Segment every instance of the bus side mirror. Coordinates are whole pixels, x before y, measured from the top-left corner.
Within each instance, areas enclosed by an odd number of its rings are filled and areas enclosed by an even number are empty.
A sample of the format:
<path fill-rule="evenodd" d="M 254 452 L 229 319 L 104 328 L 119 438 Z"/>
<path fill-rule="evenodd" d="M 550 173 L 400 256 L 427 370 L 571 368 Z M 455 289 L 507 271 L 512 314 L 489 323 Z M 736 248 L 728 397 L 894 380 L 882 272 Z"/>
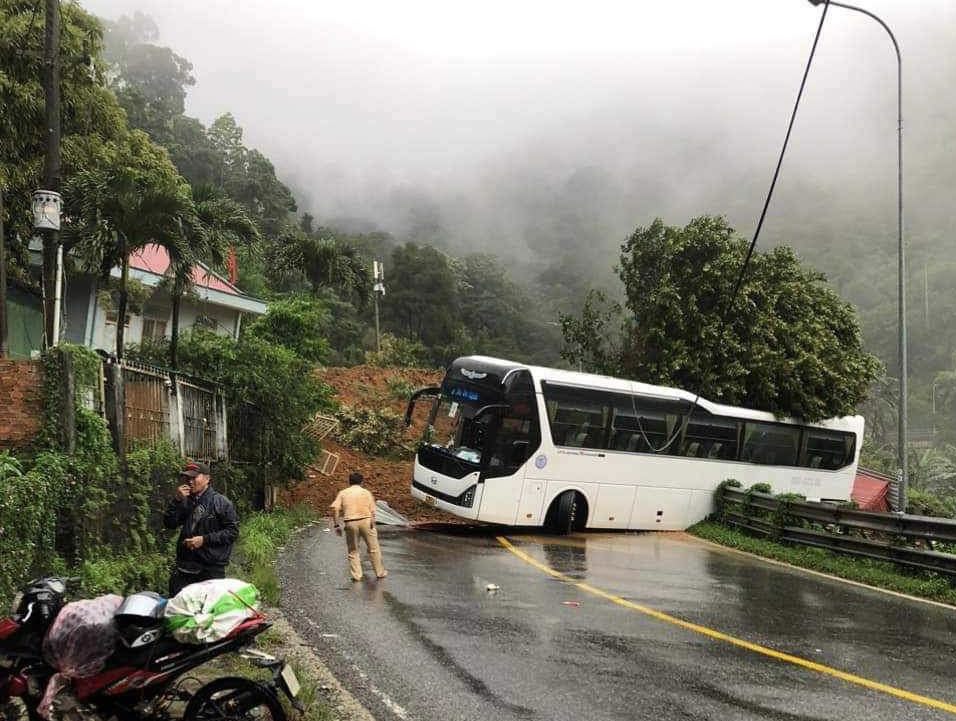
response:
<path fill-rule="evenodd" d="M 409 399 L 404 418 L 404 423 L 406 427 L 410 426 L 415 406 L 419 398 L 423 396 L 438 396 L 441 391 L 441 387 L 425 387 L 413 392 Z"/>

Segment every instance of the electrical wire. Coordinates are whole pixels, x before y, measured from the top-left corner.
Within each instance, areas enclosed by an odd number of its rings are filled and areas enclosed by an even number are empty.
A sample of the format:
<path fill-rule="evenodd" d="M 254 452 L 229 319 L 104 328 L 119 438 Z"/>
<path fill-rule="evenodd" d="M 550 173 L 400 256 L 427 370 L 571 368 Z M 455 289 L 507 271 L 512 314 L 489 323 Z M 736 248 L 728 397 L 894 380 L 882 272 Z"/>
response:
<path fill-rule="evenodd" d="M 733 308 L 756 247 L 780 173 L 782 165 L 792 132 L 797 114 L 830 4 L 830 0 L 825 0 L 824 6 L 803 75 L 773 175 L 752 239 L 734 284 L 732 292 L 724 306 L 720 315 L 717 336 L 718 341 L 723 336 L 730 313 Z M 678 424 L 672 436 L 659 448 L 655 448 L 648 438 L 637 410 L 636 396 L 632 392 L 631 400 L 638 427 L 644 440 L 651 452 L 660 453 L 666 450 L 683 434 L 691 419 L 700 399 L 702 391 L 712 369 L 699 380 L 695 398 L 691 403 L 682 423 Z"/>

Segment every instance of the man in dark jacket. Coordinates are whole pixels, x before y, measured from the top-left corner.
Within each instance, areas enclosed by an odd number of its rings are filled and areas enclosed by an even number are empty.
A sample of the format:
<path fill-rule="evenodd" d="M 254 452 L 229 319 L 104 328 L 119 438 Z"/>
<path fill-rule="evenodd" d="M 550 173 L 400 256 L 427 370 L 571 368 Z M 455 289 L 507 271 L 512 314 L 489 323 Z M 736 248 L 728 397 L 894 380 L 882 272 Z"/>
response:
<path fill-rule="evenodd" d="M 210 467 L 203 463 L 188 463 L 180 475 L 180 484 L 164 515 L 164 525 L 167 529 L 180 528 L 175 563 L 170 577 L 169 592 L 171 598 L 187 585 L 215 578 L 224 578 L 233 545 L 239 534 L 238 518 L 232 503 L 225 497 L 210 487 Z"/>

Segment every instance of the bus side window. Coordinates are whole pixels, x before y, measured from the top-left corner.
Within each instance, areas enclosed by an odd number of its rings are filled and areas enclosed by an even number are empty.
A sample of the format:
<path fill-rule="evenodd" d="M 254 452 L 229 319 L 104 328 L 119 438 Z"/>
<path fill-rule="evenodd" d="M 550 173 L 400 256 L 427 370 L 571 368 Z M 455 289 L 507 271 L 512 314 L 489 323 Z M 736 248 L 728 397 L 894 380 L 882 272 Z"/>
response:
<path fill-rule="evenodd" d="M 806 428 L 804 434 L 804 449 L 800 464 L 806 467 L 828 470 L 837 470 L 852 462 L 854 454 L 855 438 L 852 434 L 815 428 Z"/>
<path fill-rule="evenodd" d="M 746 422 L 745 427 L 745 437 L 744 448 L 741 459 L 760 464 L 792 466 L 797 465 L 799 456 L 798 449 L 800 434 L 800 427 L 786 425 L 754 422 Z"/>
<path fill-rule="evenodd" d="M 545 400 L 549 418 L 553 443 L 557 446 L 598 449 L 607 448 L 607 429 L 610 412 L 609 394 L 598 391 L 583 391 L 579 389 L 545 385 Z"/>

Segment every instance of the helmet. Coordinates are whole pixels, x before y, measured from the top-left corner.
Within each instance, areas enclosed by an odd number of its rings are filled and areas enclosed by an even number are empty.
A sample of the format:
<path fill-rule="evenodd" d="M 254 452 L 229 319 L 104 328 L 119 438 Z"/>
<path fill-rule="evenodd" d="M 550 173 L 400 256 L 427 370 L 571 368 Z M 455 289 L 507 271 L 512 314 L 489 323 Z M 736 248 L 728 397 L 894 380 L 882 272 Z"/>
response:
<path fill-rule="evenodd" d="M 65 603 L 66 589 L 66 580 L 56 577 L 46 577 L 32 581 L 21 590 L 16 603 L 15 616 L 22 623 L 33 623 L 44 629 L 51 624 Z"/>
<path fill-rule="evenodd" d="M 167 600 L 154 592 L 139 592 L 126 598 L 114 614 L 114 621 L 118 629 L 124 645 L 130 648 L 137 648 L 154 643 L 162 636 L 164 615 Z"/>

